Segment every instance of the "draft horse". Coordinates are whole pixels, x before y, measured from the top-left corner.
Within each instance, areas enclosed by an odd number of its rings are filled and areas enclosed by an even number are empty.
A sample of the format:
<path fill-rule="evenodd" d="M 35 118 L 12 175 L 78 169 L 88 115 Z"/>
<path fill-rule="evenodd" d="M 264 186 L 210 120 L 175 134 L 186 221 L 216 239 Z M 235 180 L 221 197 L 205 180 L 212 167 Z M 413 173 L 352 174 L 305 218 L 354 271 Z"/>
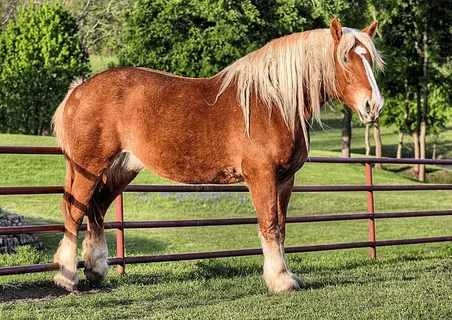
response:
<path fill-rule="evenodd" d="M 65 233 L 54 259 L 59 265 L 59 272 L 54 279 L 55 284 L 74 291 L 78 283 L 77 264 L 77 238 L 83 218 L 87 216 L 88 232 L 83 242 L 84 272 L 89 281 L 98 282 L 107 275 L 107 247 L 103 227 L 103 219 L 108 207 L 143 168 L 165 178 L 183 183 L 222 184 L 245 182 L 248 186 L 257 214 L 264 259 L 264 277 L 270 291 L 277 292 L 298 290 L 304 287 L 303 281 L 289 270 L 285 258 L 284 248 L 286 213 L 296 173 L 307 159 L 309 148 L 308 121 L 319 118 L 321 105 L 330 98 L 337 98 L 358 113 L 364 123 L 375 121 L 381 112 L 383 100 L 373 74 L 373 66 L 382 67 L 383 62 L 372 41 L 377 25 L 376 21 L 361 31 L 343 27 L 337 19 L 332 19 L 329 28 L 296 33 L 270 42 L 262 48 L 243 57 L 213 77 L 196 79 L 182 77 L 144 68 L 115 68 L 96 75 L 85 81 L 75 81 L 55 114 L 53 121 L 55 134 L 66 158 L 66 175 L 62 208 L 65 221 Z"/>

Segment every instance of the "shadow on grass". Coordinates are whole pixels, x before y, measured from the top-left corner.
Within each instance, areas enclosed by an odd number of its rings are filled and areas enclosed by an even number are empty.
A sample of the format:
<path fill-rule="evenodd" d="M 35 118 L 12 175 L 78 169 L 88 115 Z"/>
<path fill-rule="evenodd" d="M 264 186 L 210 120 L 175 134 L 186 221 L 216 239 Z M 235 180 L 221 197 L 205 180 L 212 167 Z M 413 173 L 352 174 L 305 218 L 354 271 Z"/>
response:
<path fill-rule="evenodd" d="M 157 266 L 144 271 L 138 270 L 133 271 L 121 277 L 111 275 L 98 288 L 82 277 L 79 283 L 77 293 L 70 293 L 63 289 L 56 286 L 50 281 L 38 281 L 23 283 L 16 283 L 9 285 L 0 285 L 0 302 L 7 302 L 15 304 L 53 300 L 70 295 L 88 295 L 109 292 L 123 286 L 146 286 L 181 283 L 188 281 L 206 281 L 214 279 L 227 279 L 239 284 L 240 278 L 251 277 L 262 277 L 262 263 L 256 259 L 245 260 L 233 258 L 231 259 L 212 259 L 197 261 L 186 261 L 158 263 Z M 291 257 L 290 264 L 294 266 L 293 272 L 309 279 L 306 289 L 316 290 L 331 286 L 340 287 L 359 284 L 379 283 L 396 280 L 411 281 L 418 279 L 423 273 L 435 270 L 442 272 L 450 272 L 452 268 L 451 258 L 442 261 L 438 260 L 446 258 L 446 255 L 428 257 L 414 254 L 408 254 L 395 258 L 382 261 L 375 261 L 368 259 L 347 262 L 332 266 L 304 266 L 301 262 L 301 257 Z M 437 259 L 438 263 L 430 263 Z M 263 278 L 261 283 L 264 289 Z M 388 273 L 388 269 L 393 271 Z"/>
<path fill-rule="evenodd" d="M 15 304 L 34 302 L 42 302 L 59 298 L 71 295 L 80 295 L 93 294 L 101 292 L 110 292 L 112 288 L 111 286 L 94 286 L 86 280 L 81 280 L 78 286 L 78 290 L 74 292 L 70 292 L 56 285 L 50 280 L 48 281 L 38 281 L 8 285 L 0 285 L 0 303 L 4 303 L 7 302 Z"/>
<path fill-rule="evenodd" d="M 162 268 L 159 267 L 157 273 L 133 273 L 127 274 L 121 277 L 109 277 L 98 287 L 82 277 L 77 287 L 78 290 L 74 293 L 69 292 L 64 289 L 57 286 L 49 279 L 49 281 L 34 281 L 23 283 L 16 283 L 5 285 L 0 285 L 0 303 L 8 302 L 13 304 L 48 301 L 74 294 L 78 295 L 95 294 L 101 292 L 109 292 L 121 286 L 128 285 L 143 285 L 148 286 L 165 283 L 215 279 L 230 279 L 255 275 L 260 275 L 262 271 L 262 266 L 256 263 L 251 262 L 246 264 L 237 265 L 227 261 L 211 259 L 207 260 L 184 262 L 168 262 L 164 263 Z M 177 264 L 178 271 L 174 272 L 174 268 L 169 267 L 170 264 Z"/>
<path fill-rule="evenodd" d="M 37 301 L 42 301 L 51 300 L 68 295 L 67 291 L 55 285 L 50 281 L 38 281 L 36 282 L 31 282 L 4 286 L 0 284 L 0 303 L 9 302 L 15 303 L 19 303 Z"/>
<path fill-rule="evenodd" d="M 164 262 L 165 266 L 157 271 L 158 273 L 148 274 L 150 273 L 134 273 L 126 274 L 124 280 L 128 283 L 150 285 L 163 283 L 217 279 L 227 279 L 252 276 L 261 275 L 262 271 L 262 265 L 259 263 L 250 261 L 249 263 L 237 265 L 234 258 L 229 260 L 219 259 L 211 259 L 187 262 Z M 175 268 L 171 268 L 170 265 L 175 265 Z M 178 269 L 174 271 L 176 267 Z"/>

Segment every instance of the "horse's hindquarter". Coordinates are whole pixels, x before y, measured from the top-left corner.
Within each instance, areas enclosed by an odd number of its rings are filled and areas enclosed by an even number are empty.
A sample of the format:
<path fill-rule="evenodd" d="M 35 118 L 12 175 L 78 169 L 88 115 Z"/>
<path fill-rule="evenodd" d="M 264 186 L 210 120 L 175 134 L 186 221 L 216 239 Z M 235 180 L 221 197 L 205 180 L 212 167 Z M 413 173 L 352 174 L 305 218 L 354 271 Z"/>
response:
<path fill-rule="evenodd" d="M 72 123 L 83 123 L 83 127 L 72 125 L 73 133 L 78 141 L 74 146 L 90 152 L 102 152 L 104 157 L 112 157 L 124 150 L 132 152 L 150 171 L 168 179 L 187 183 L 231 183 L 243 181 L 242 162 L 247 161 L 277 166 L 281 164 L 284 170 L 293 171 L 301 166 L 295 158 L 300 158 L 300 151 L 296 148 L 303 148 L 303 143 L 294 140 L 275 110 L 270 116 L 267 110 L 254 104 L 251 114 L 251 140 L 247 135 L 244 124 L 243 112 L 237 101 L 235 88 L 227 89 L 215 103 L 219 85 L 218 79 L 193 79 L 177 77 L 154 71 L 132 68 L 110 70 L 92 78 L 74 91 L 73 95 L 79 99 L 76 112 L 72 111 Z M 69 99 L 69 108 L 75 102 Z"/>

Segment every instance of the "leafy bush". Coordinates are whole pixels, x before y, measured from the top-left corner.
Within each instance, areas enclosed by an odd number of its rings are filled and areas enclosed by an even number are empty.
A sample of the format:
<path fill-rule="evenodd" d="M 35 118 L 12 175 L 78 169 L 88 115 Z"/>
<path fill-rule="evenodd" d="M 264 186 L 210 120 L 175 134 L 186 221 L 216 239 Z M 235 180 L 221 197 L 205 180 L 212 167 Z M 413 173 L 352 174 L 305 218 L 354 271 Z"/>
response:
<path fill-rule="evenodd" d="M 16 248 L 16 253 L 12 254 L 0 254 L 0 266 L 5 267 L 25 265 L 37 264 L 42 262 L 42 253 L 40 253 L 31 247 L 27 245 L 25 246 L 20 246 Z"/>
<path fill-rule="evenodd" d="M 89 72 L 88 54 L 84 50 L 77 35 L 78 29 L 74 18 L 58 4 L 51 4 L 45 3 L 38 6 L 25 6 L 20 8 L 17 15 L 0 35 L 0 131 L 12 133 L 41 134 L 49 130 L 51 118 L 55 110 L 64 97 L 70 83 L 77 76 L 86 76 Z"/>

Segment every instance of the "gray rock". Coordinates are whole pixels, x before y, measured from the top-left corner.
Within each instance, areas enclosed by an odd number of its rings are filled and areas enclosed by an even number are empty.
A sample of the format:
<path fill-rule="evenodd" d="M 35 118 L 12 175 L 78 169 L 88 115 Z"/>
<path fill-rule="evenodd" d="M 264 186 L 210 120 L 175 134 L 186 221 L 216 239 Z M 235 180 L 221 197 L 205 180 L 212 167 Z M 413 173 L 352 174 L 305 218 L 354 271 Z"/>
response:
<path fill-rule="evenodd" d="M 42 242 L 40 242 L 36 234 L 20 234 L 16 235 L 0 235 L 0 254 L 11 253 L 15 252 L 16 247 L 20 245 L 29 245 L 34 248 L 38 250 L 44 249 Z M 14 214 L 4 209 L 0 209 L 0 227 L 19 226 L 26 225 L 25 221 L 25 217 L 21 215 Z"/>

